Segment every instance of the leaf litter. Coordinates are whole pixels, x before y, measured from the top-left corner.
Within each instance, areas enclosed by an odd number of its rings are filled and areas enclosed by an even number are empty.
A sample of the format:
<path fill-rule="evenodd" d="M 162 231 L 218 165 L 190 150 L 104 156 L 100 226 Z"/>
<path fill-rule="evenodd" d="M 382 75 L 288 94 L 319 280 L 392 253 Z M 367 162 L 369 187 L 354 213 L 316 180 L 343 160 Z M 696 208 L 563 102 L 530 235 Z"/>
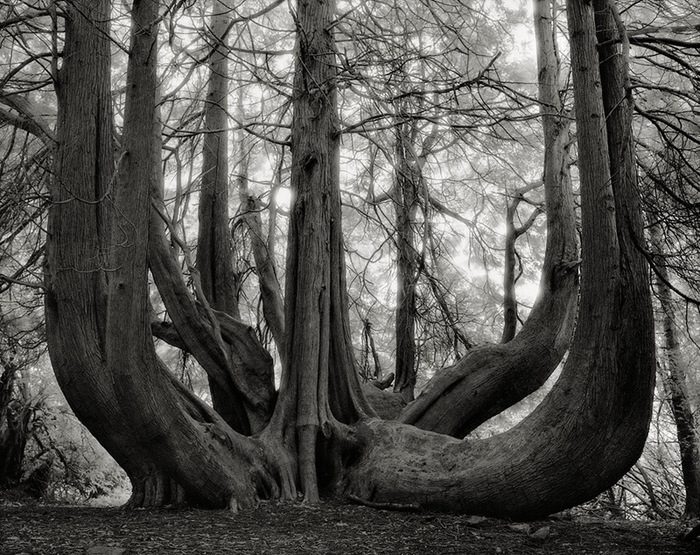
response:
<path fill-rule="evenodd" d="M 192 554 L 299 555 L 336 554 L 360 555 L 377 554 L 516 554 L 637 555 L 647 553 L 672 555 L 698 553 L 700 544 L 679 539 L 688 526 L 678 521 L 648 522 L 597 520 L 559 517 L 528 523 L 516 523 L 480 517 L 426 512 L 393 512 L 330 501 L 314 506 L 297 503 L 267 502 L 254 509 L 234 514 L 230 512 L 174 508 L 143 510 L 33 503 L 7 503 L 0 500 L 0 555 L 101 554 L 105 555 Z"/>

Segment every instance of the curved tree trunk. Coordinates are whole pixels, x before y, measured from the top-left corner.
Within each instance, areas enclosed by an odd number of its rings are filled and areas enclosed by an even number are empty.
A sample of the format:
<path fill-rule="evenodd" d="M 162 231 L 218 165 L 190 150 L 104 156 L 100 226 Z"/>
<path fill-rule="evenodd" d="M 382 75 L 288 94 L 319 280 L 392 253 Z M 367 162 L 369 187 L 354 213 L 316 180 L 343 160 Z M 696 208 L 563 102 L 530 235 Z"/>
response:
<path fill-rule="evenodd" d="M 154 208 L 151 213 L 148 262 L 154 280 L 172 323 L 152 322 L 151 329 L 154 335 L 179 348 L 190 352 L 206 372 L 210 382 L 216 382 L 220 392 L 230 392 L 234 398 L 244 395 L 245 419 L 253 427 L 248 431 L 259 432 L 269 420 L 273 410 L 275 397 L 273 360 L 257 338 L 254 329 L 225 313 L 212 309 L 204 297 L 198 304 L 193 298 L 183 279 L 179 265 L 174 257 L 165 234 L 161 183 L 155 183 L 152 192 Z"/>
<path fill-rule="evenodd" d="M 556 368 L 569 346 L 577 302 L 577 283 L 578 243 L 573 199 L 569 174 L 569 126 L 559 99 L 559 66 L 554 43 L 554 24 L 549 0 L 537 0 L 535 8 L 535 28 L 539 43 L 538 60 L 541 109 L 545 144 L 544 182 L 547 223 L 547 243 L 540 284 L 540 295 L 520 332 L 510 341 L 504 344 L 475 347 L 455 365 L 436 374 L 418 398 L 407 406 L 399 416 L 399 421 L 437 432 L 463 437 L 484 422 L 539 388 Z"/>
<path fill-rule="evenodd" d="M 157 359 L 151 339 L 147 307 L 148 303 L 147 259 L 151 214 L 151 190 L 160 180 L 160 126 L 157 120 L 156 98 L 157 84 L 156 58 L 159 3 L 153 0 L 134 1 L 132 12 L 132 27 L 122 143 L 125 157 L 115 180 L 113 199 L 115 212 L 112 227 L 112 237 L 125 236 L 110 253 L 109 264 L 113 271 L 109 290 L 106 329 L 105 356 L 119 402 L 123 405 L 132 429 L 147 448 L 151 459 L 161 461 L 170 475 L 178 481 L 192 499 L 213 506 L 251 506 L 256 502 L 259 492 L 278 488 L 268 468 L 259 442 L 234 433 L 218 415 L 191 396 L 187 397 Z"/>
<path fill-rule="evenodd" d="M 427 507 L 455 509 L 466 513 L 524 518 L 536 518 L 588 500 L 611 486 L 632 466 L 642 451 L 651 415 L 655 367 L 653 323 L 646 262 L 633 243 L 642 239 L 643 230 L 632 168 L 615 166 L 622 178 L 611 180 L 611 162 L 630 164 L 631 160 L 610 153 L 627 143 L 615 141 L 622 135 L 631 144 L 630 127 L 607 129 L 603 97 L 626 96 L 618 81 L 600 83 L 593 5 L 579 0 L 567 2 L 576 105 L 582 199 L 582 259 L 580 315 L 571 350 L 559 382 L 536 410 L 512 430 L 487 440 L 459 441 L 392 423 L 368 422 L 360 434 L 370 447 L 348 477 L 347 491 L 361 499 L 381 503 L 413 501 Z M 621 118 L 608 111 L 608 125 L 618 126 L 627 119 L 632 105 L 626 100 L 615 107 Z M 618 69 L 625 69 L 626 59 L 617 51 Z"/>

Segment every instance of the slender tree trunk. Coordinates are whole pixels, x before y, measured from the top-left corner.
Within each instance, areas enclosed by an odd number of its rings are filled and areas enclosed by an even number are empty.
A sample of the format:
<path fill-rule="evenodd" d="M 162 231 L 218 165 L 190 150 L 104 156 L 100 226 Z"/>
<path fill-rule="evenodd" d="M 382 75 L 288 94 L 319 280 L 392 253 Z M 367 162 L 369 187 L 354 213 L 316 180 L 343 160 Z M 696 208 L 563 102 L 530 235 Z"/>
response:
<path fill-rule="evenodd" d="M 669 398 L 669 402 L 676 427 L 676 432 L 679 446 L 685 494 L 685 516 L 692 518 L 700 517 L 700 439 L 698 435 L 697 425 L 690 399 L 685 358 L 682 352 L 677 333 L 676 310 L 669 285 L 669 272 L 662 262 L 656 266 L 655 286 L 661 310 L 660 323 L 663 340 L 663 363 L 660 367 L 665 391 Z M 656 252 L 663 255 L 661 235 L 656 225 L 651 230 L 653 245 Z"/>
<path fill-rule="evenodd" d="M 413 401 L 417 375 L 415 327 L 416 313 L 416 299 L 419 257 L 416 249 L 415 230 L 415 221 L 418 208 L 418 190 L 420 175 L 417 175 L 416 164 L 412 159 L 414 150 L 412 146 L 414 122 L 401 120 L 396 127 L 396 157 L 395 184 L 392 197 L 396 218 L 397 272 L 397 286 L 395 328 L 396 347 L 395 378 L 394 390 L 406 401 Z M 398 118 L 405 118 L 404 114 L 400 113 Z"/>
<path fill-rule="evenodd" d="M 503 282 L 504 286 L 503 303 L 504 322 L 501 343 L 506 343 L 512 340 L 516 334 L 518 320 L 517 299 L 515 290 L 516 280 L 516 271 L 517 255 L 515 246 L 516 240 L 516 229 L 514 223 L 515 214 L 517 207 L 515 200 L 508 202 L 506 217 L 506 232 L 504 250 L 504 275 Z"/>
<path fill-rule="evenodd" d="M 231 9 L 224 0 L 212 0 L 212 9 L 210 22 L 208 67 L 209 71 L 208 86 L 205 108 L 205 127 L 202 168 L 202 184 L 199 200 L 199 227 L 197 257 L 196 261 L 201 277 L 203 290 L 213 307 L 234 316 L 238 317 L 238 305 L 236 295 L 236 280 L 233 269 L 229 224 L 228 157 L 228 99 L 229 89 L 227 40 L 224 36 L 229 23 Z"/>
<path fill-rule="evenodd" d="M 569 346 L 576 309 L 578 285 L 578 244 L 573 197 L 569 175 L 569 124 L 559 99 L 559 68 L 554 41 L 554 26 L 549 0 L 536 0 L 535 5 L 535 28 L 538 39 L 538 68 L 541 108 L 545 146 L 544 175 L 545 205 L 547 221 L 547 242 L 540 282 L 540 294 L 527 320 L 518 334 L 508 343 L 474 348 L 455 365 L 436 374 L 418 398 L 407 406 L 399 416 L 399 420 L 426 429 L 459 437 L 463 437 L 484 422 L 539 388 L 557 367 Z"/>

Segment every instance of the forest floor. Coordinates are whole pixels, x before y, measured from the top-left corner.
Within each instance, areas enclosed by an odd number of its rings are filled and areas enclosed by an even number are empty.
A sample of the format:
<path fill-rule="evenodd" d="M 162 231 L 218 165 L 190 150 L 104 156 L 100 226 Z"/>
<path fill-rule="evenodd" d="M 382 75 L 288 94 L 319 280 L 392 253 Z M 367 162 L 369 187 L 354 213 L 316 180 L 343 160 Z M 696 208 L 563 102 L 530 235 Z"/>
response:
<path fill-rule="evenodd" d="M 146 554 L 268 554 L 272 555 L 299 554 L 449 554 L 571 554 L 596 555 L 683 554 L 700 553 L 700 543 L 681 541 L 680 537 L 688 526 L 678 522 L 641 522 L 584 518 L 557 518 L 527 523 L 514 523 L 500 520 L 423 512 L 391 512 L 353 505 L 326 502 L 317 506 L 289 503 L 263 503 L 256 509 L 235 514 L 223 511 L 171 509 L 125 511 L 115 507 L 95 507 L 19 501 L 0 497 L 0 555 L 39 554 L 135 555 Z"/>

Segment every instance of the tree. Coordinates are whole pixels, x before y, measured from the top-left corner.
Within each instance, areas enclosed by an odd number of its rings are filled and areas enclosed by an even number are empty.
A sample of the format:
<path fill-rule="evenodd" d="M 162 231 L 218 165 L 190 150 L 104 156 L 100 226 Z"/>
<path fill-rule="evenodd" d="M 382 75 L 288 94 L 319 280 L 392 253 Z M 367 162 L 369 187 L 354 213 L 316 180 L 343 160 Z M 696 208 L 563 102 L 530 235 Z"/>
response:
<path fill-rule="evenodd" d="M 249 504 L 255 487 L 231 466 L 222 464 L 211 452 L 221 452 L 231 430 L 218 415 L 174 381 L 156 359 L 151 341 L 148 315 L 146 254 L 149 242 L 152 189 L 159 188 L 160 133 L 156 118 L 155 93 L 156 89 L 155 58 L 152 54 L 159 3 L 147 1 L 134 4 L 132 38 L 127 88 L 129 92 L 117 174 L 113 174 L 111 120 L 109 96 L 109 2 L 75 4 L 67 13 L 65 55 L 59 82 L 58 147 L 47 251 L 47 284 L 46 305 L 49 349 L 57 378 L 73 410 L 130 476 L 133 485 L 132 506 L 160 504 L 182 498 L 182 485 L 192 498 L 225 505 L 234 498 Z M 197 454 L 194 458 L 180 459 L 176 452 L 188 444 Z M 132 409 L 146 398 L 151 414 Z M 163 431 L 170 426 L 179 431 L 174 438 Z M 84 95 L 74 93 L 85 84 Z M 96 64 L 86 62 L 96 54 Z"/>
<path fill-rule="evenodd" d="M 251 507 L 261 498 L 295 498 L 298 490 L 312 503 L 326 490 L 341 492 L 369 505 L 418 502 L 421 506 L 527 519 L 578 504 L 611 486 L 639 456 L 648 427 L 655 365 L 650 298 L 644 259 L 634 245 L 643 238 L 633 171 L 611 173 L 611 168 L 631 169 L 630 100 L 616 74 L 626 72 L 627 54 L 616 42 L 603 60 L 613 59 L 615 74 L 599 73 L 593 6 L 577 0 L 568 3 L 576 105 L 583 216 L 580 314 L 571 350 L 558 385 L 533 414 L 511 431 L 484 441 L 461 441 L 402 423 L 377 420 L 360 387 L 349 325 L 339 184 L 337 98 L 333 2 L 300 0 L 296 8 L 297 37 L 293 105 L 291 180 L 294 197 L 290 217 L 286 277 L 285 364 L 269 424 L 256 436 L 240 433 L 172 377 L 156 355 L 151 339 L 148 287 L 149 264 L 166 307 L 182 314 L 172 319 L 181 340 L 203 359 L 223 349 L 224 322 L 233 331 L 241 329 L 238 321 L 209 307 L 205 296 L 188 300 L 169 270 L 161 200 L 161 131 L 157 116 L 157 30 L 160 4 L 154 0 L 134 0 L 123 122 L 116 168 L 113 160 L 109 84 L 109 1 L 75 2 L 68 7 L 63 65 L 59 77 L 58 146 L 47 242 L 46 305 L 50 353 L 60 384 L 76 413 L 128 473 L 133 484 L 132 507 L 186 500 L 210 507 Z M 546 277 L 559 315 L 566 313 L 575 280 L 569 259 L 557 251 Z M 256 346 L 242 334 L 228 344 L 251 354 Z M 548 200 L 550 225 L 570 225 L 559 220 Z M 597 9 L 614 18 L 614 4 L 603 3 Z M 558 328 L 548 328 L 548 342 L 557 341 Z M 624 45 L 624 28 L 614 27 Z M 236 372 L 237 387 L 247 382 Z M 204 342 L 215 338 L 212 351 Z"/>
<path fill-rule="evenodd" d="M 690 307 L 697 304 L 698 293 L 697 234 L 698 148 L 696 112 L 699 100 L 697 84 L 697 44 L 690 36 L 695 30 L 695 14 L 685 2 L 680 2 L 662 13 L 670 19 L 661 23 L 657 18 L 630 34 L 630 43 L 641 51 L 633 82 L 638 100 L 636 110 L 641 122 L 637 156 L 642 178 L 644 209 L 651 239 L 651 248 L 647 251 L 654 271 L 652 281 L 657 298 L 657 331 L 660 357 L 659 372 L 665 396 L 662 401 L 668 403 L 675 427 L 674 431 L 680 454 L 680 469 L 685 492 L 685 516 L 698 515 L 698 444 L 691 382 L 693 375 L 687 359 L 693 349 L 683 348 L 683 337 L 691 331 Z M 644 6 L 649 12 L 646 20 L 651 21 L 659 12 L 657 6 Z M 685 324 L 680 317 L 683 301 L 686 305 Z"/>

